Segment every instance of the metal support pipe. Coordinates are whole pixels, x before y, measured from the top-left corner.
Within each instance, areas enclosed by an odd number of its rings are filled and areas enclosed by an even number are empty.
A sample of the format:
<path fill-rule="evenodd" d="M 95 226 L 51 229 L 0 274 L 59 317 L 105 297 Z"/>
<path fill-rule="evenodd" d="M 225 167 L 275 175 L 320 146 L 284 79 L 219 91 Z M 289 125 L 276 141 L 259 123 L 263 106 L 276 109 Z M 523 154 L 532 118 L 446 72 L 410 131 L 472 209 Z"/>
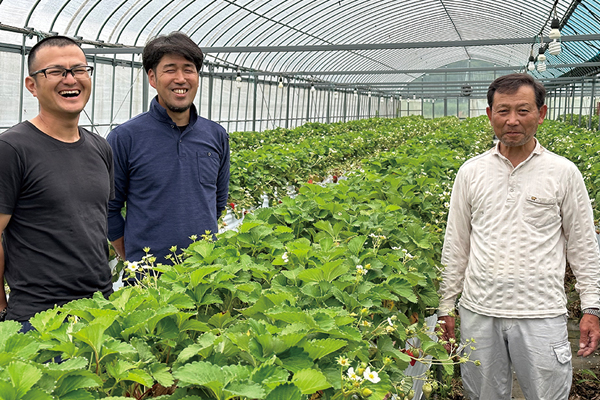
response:
<path fill-rule="evenodd" d="M 570 112 L 571 118 L 570 124 L 573 125 L 573 121 L 574 115 L 573 117 L 575 98 L 575 85 L 574 83 L 571 87 L 571 108 Z"/>
<path fill-rule="evenodd" d="M 582 114 L 583 110 L 584 90 L 585 83 L 583 77 L 581 83 L 581 88 L 580 105 L 579 110 L 578 127 L 581 127 Z"/>
<path fill-rule="evenodd" d="M 561 107 L 562 99 L 562 88 L 559 88 L 558 99 L 558 105 L 557 110 L 558 116 L 557 114 L 556 119 L 560 118 Z"/>
<path fill-rule="evenodd" d="M 134 68 L 135 54 L 132 54 L 131 65 L 130 83 L 129 100 L 129 118 L 132 118 L 133 114 L 133 100 L 134 86 L 133 88 L 134 82 L 134 74 L 135 70 Z"/>
<path fill-rule="evenodd" d="M 218 122 L 221 123 L 222 119 L 222 110 L 223 100 L 222 102 L 223 96 L 224 84 L 224 80 L 222 77 L 220 80 L 220 88 L 219 107 L 219 113 Z"/>
<path fill-rule="evenodd" d="M 202 72 L 200 75 L 198 92 L 197 95 L 199 99 L 198 110 L 198 115 L 201 115 L 202 109 L 202 105 L 203 87 L 203 83 L 204 75 Z"/>
<path fill-rule="evenodd" d="M 208 109 L 207 118 L 212 121 L 212 111 L 213 99 L 213 95 L 214 87 L 213 89 L 214 82 L 214 78 L 213 73 L 214 69 L 211 65 L 209 68 L 208 83 Z"/>
<path fill-rule="evenodd" d="M 306 120 L 307 122 L 310 121 L 310 112 L 311 94 L 311 89 L 307 90 L 307 99 L 306 116 Z"/>
<path fill-rule="evenodd" d="M 23 118 L 23 113 L 24 93 L 23 84 L 25 77 L 25 69 L 26 37 L 27 36 L 23 35 L 21 50 L 20 73 L 20 79 L 21 85 L 19 85 L 19 100 L 18 123 L 22 122 Z"/>
<path fill-rule="evenodd" d="M 116 54 L 114 57 L 112 72 L 112 81 L 111 98 L 110 117 L 109 130 L 112 130 L 114 118 L 114 113 L 115 95 L 116 73 Z"/>
<path fill-rule="evenodd" d="M 567 122 L 566 119 L 566 117 L 568 109 L 569 97 L 568 99 L 569 93 L 569 92 L 565 86 L 565 99 L 564 110 L 563 114 L 565 117 L 565 121 L 563 122 Z"/>
<path fill-rule="evenodd" d="M 231 131 L 230 127 L 231 115 L 232 107 L 233 101 L 232 103 L 233 97 L 233 89 L 234 85 L 233 83 L 233 79 L 229 79 L 229 83 L 230 87 L 229 90 L 230 94 L 229 99 L 228 113 L 227 120 L 228 121 L 226 130 L 229 132 Z M 239 106 L 239 100 L 238 102 L 238 108 Z"/>
<path fill-rule="evenodd" d="M 596 86 L 596 78 L 594 78 L 592 82 L 592 86 L 590 100 L 590 109 L 588 123 L 587 125 L 588 129 L 591 129 L 592 115 L 593 117 L 594 107 L 595 88 Z M 600 129 L 600 115 L 599 117 L 599 131 Z"/>
<path fill-rule="evenodd" d="M 287 98 L 286 103 L 286 112 L 285 127 L 286 129 L 289 128 L 290 107 L 290 92 L 291 86 L 289 83 L 288 86 L 284 89 L 287 91 L 286 98 Z"/>
<path fill-rule="evenodd" d="M 91 131 L 93 131 L 95 124 L 95 110 L 96 88 L 96 81 L 97 73 L 93 75 L 93 86 L 94 90 L 92 90 L 92 94 L 91 115 L 90 121 L 91 125 Z M 97 71 L 97 56 L 93 56 L 93 66 L 96 71 Z"/>
<path fill-rule="evenodd" d="M 257 77 L 253 74 L 253 86 L 254 90 L 253 97 L 253 114 L 252 127 L 252 131 L 256 131 L 257 113 L 257 101 L 258 95 L 257 97 L 258 85 L 258 81 Z"/>
<path fill-rule="evenodd" d="M 142 71 L 142 77 L 143 81 L 142 86 L 142 112 L 147 112 L 149 109 L 149 84 L 148 77 L 145 71 L 146 70 Z"/>
<path fill-rule="evenodd" d="M 344 91 L 343 110 L 343 122 L 347 122 L 347 93 L 348 95 L 347 91 Z"/>
<path fill-rule="evenodd" d="M 326 123 L 330 124 L 330 116 L 331 98 L 331 87 L 327 92 L 327 102 L 326 119 Z"/>

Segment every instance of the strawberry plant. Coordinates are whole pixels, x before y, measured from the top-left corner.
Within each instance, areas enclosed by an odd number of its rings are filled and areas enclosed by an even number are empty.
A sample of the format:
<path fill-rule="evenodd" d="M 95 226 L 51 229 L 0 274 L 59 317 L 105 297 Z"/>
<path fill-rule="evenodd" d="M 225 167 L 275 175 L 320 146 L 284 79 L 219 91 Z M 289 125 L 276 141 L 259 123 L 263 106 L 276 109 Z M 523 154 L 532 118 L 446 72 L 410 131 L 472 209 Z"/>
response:
<path fill-rule="evenodd" d="M 172 265 L 155 265 L 150 253 L 140 264 L 129 263 L 128 269 L 147 268 L 161 272 L 160 278 L 148 277 L 137 286 L 120 289 L 107 300 L 98 294 L 36 315 L 31 321 L 36 330 L 20 335 L 18 322 L 0 322 L 0 398 L 35 399 L 161 398 L 166 399 L 306 399 L 317 393 L 321 399 L 383 399 L 392 395 L 410 396 L 413 378 L 404 375 L 405 368 L 432 355 L 451 375 L 454 362 L 441 345 L 427 335 L 424 320 L 436 310 L 440 266 L 439 261 L 451 187 L 456 171 L 465 160 L 492 147 L 492 134 L 485 117 L 460 122 L 455 117 L 429 121 L 416 117 L 394 120 L 371 120 L 342 124 L 309 124 L 294 130 L 279 130 L 255 135 L 232 135 L 232 161 L 232 209 L 238 211 L 255 204 L 262 191 L 283 196 L 289 183 L 299 188 L 294 198 L 282 197 L 276 207 L 259 209 L 247 215 L 239 230 L 221 233 L 216 240 L 197 240 L 181 253 L 173 248 Z M 548 148 L 575 161 L 582 170 L 592 198 L 598 200 L 600 149 L 587 131 L 548 121 L 539 129 L 538 138 Z M 345 176 L 334 185 L 302 183 L 325 176 L 332 171 L 343 171 Z M 426 378 L 427 393 L 436 383 Z M 417 338 L 421 345 L 406 346 Z M 51 362 L 59 355 L 64 363 Z"/>

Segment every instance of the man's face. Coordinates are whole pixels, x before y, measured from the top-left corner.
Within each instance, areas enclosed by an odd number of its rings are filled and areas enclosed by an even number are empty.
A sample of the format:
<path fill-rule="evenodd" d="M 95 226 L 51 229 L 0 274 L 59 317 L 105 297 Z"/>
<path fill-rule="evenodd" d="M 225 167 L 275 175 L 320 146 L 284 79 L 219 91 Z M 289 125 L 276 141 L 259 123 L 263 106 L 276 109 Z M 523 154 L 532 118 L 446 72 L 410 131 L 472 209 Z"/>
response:
<path fill-rule="evenodd" d="M 531 141 L 537 130 L 539 124 L 543 122 L 548 107 L 544 105 L 539 109 L 537 108 L 534 89 L 530 86 L 525 85 L 520 87 L 515 93 L 494 93 L 492 108 L 487 107 L 487 114 L 493 129 L 497 137 L 504 146 L 509 147 L 516 147 L 523 146 Z"/>
<path fill-rule="evenodd" d="M 158 96 L 158 101 L 164 108 L 173 113 L 186 113 L 191 106 L 196 94 L 199 83 L 199 75 L 194 63 L 180 55 L 174 54 L 168 54 L 163 56 L 156 68 L 148 71 L 149 84 L 157 90 Z"/>
<path fill-rule="evenodd" d="M 40 107 L 40 114 L 46 113 L 58 117 L 69 117 L 78 116 L 88 102 L 91 92 L 91 77 L 88 75 L 76 78 L 69 72 L 65 77 L 60 76 L 56 77 L 39 73 L 34 76 L 28 76 L 25 82 L 27 89 L 38 99 Z M 76 45 L 62 47 L 54 46 L 43 47 L 37 52 L 34 62 L 32 72 L 51 67 L 62 67 L 68 69 L 78 66 L 86 66 L 87 62 L 83 51 Z"/>

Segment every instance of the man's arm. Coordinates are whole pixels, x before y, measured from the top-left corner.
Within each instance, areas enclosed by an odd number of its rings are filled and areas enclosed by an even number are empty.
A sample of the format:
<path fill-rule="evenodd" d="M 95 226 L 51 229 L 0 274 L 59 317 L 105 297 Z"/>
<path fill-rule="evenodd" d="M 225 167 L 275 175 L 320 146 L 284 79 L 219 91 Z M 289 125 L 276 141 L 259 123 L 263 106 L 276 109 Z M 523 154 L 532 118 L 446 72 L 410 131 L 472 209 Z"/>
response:
<path fill-rule="evenodd" d="M 5 291 L 4 286 L 4 276 L 5 262 L 4 251 L 3 246 L 0 240 L 0 311 L 4 310 L 7 306 L 7 300 Z M 0 214 L 0 239 L 1 239 L 2 235 L 11 217 L 11 215 L 4 214 Z"/>
<path fill-rule="evenodd" d="M 111 241 L 111 245 L 112 245 L 115 251 L 121 260 L 126 260 L 126 256 L 124 244 L 124 238 L 123 236 L 113 241 Z"/>
<path fill-rule="evenodd" d="M 593 353 L 598 347 L 600 340 L 600 319 L 594 315 L 588 314 L 584 314 L 580 322 L 580 341 L 579 346 L 580 348 L 577 354 L 580 356 L 585 357 Z"/>
<path fill-rule="evenodd" d="M 449 354 L 450 354 L 455 347 L 450 339 L 455 340 L 455 317 L 449 316 L 442 316 L 437 319 L 440 325 L 440 330 L 442 334 L 439 339 L 444 342 L 444 347 Z"/>
<path fill-rule="evenodd" d="M 441 332 L 442 332 L 441 340 L 448 341 L 455 338 L 455 319 L 452 315 L 457 297 L 462 290 L 465 272 L 468 262 L 470 251 L 471 221 L 471 207 L 468 197 L 468 189 L 464 175 L 464 170 L 459 170 L 453 186 L 450 203 L 447 226 L 445 235 L 441 261 L 445 268 L 442 274 L 442 281 L 440 285 L 440 304 L 438 312 Z M 449 343 L 445 343 L 445 348 L 450 353 L 453 346 Z"/>
<path fill-rule="evenodd" d="M 221 216 L 221 214 L 225 208 L 227 203 L 228 197 L 230 174 L 230 155 L 229 136 L 226 132 L 223 144 L 223 154 L 217 180 L 216 204 L 217 208 L 217 221 Z"/>
<path fill-rule="evenodd" d="M 600 257 L 593 219 L 593 213 L 587 190 L 581 174 L 576 168 L 570 178 L 561 207 L 563 232 L 567 240 L 566 257 L 577 281 L 575 287 L 579 294 L 582 309 L 592 308 L 596 309 L 600 308 Z M 600 325 L 597 317 L 585 314 L 580 322 L 580 349 L 577 355 L 584 356 L 592 354 L 598 347 L 600 340 Z"/>
<path fill-rule="evenodd" d="M 118 255 L 124 260 L 126 260 L 125 256 L 124 239 L 125 220 L 121 213 L 127 199 L 127 195 L 129 183 L 129 171 L 127 165 L 128 154 L 125 147 L 120 141 L 115 129 L 108 135 L 107 140 L 112 150 L 114 163 L 114 198 L 109 201 L 108 208 L 108 238 Z"/>

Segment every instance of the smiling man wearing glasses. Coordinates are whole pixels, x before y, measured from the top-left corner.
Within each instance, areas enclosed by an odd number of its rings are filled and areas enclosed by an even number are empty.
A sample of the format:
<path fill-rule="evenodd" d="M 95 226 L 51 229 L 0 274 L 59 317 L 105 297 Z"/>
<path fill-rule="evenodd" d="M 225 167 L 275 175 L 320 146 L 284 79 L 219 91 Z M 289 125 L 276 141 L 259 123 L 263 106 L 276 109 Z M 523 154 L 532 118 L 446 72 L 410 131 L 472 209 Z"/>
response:
<path fill-rule="evenodd" d="M 52 36 L 40 41 L 32 48 L 28 57 L 29 76 L 25 79 L 25 86 L 39 102 L 39 114 L 29 121 L 22 122 L 0 135 L 0 232 L 4 235 L 0 252 L 0 282 L 5 278 L 11 290 L 8 304 L 4 290 L 4 284 L 0 285 L 0 317 L 22 322 L 24 331 L 31 329 L 30 318 L 39 312 L 81 298 L 90 297 L 99 290 L 106 297 L 112 292 L 111 275 L 108 265 L 107 228 L 107 203 L 114 195 L 112 152 L 107 142 L 102 138 L 78 126 L 79 117 L 90 96 L 92 67 L 87 65 L 85 54 L 74 40 L 61 36 Z"/>

